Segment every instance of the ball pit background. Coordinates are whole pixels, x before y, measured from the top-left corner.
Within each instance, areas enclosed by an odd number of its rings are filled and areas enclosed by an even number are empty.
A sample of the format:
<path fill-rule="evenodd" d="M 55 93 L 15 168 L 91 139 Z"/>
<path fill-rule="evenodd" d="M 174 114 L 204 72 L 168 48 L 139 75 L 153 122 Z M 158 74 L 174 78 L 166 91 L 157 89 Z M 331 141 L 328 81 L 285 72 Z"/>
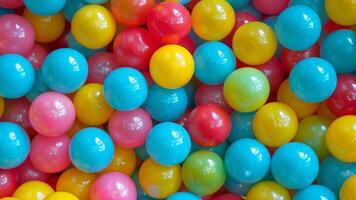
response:
<path fill-rule="evenodd" d="M 178 200 L 292 200 L 356 200 L 356 1 L 349 0 L 128 0 L 0 0 L 0 200 L 153 200 L 157 199 Z"/>

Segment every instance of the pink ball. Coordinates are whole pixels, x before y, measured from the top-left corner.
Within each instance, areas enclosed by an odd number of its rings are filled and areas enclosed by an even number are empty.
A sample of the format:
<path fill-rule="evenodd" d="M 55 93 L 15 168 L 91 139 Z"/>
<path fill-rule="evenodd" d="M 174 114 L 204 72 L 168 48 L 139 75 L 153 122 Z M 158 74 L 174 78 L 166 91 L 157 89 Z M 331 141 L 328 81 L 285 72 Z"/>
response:
<path fill-rule="evenodd" d="M 18 54 L 25 55 L 31 50 L 33 45 L 35 41 L 35 33 L 31 25 L 25 18 L 15 14 L 8 14 L 0 17 L 0 54 Z"/>
<path fill-rule="evenodd" d="M 266 14 L 273 15 L 278 14 L 286 8 L 287 8 L 288 4 L 289 4 L 289 0 L 253 0 L 252 2 L 256 9 Z"/>
<path fill-rule="evenodd" d="M 101 52 L 94 55 L 88 59 L 88 65 L 89 69 L 87 83 L 98 83 L 103 84 L 104 80 L 108 74 L 119 66 L 113 54 L 108 52 Z"/>
<path fill-rule="evenodd" d="M 119 111 L 115 111 L 111 117 L 109 121 L 108 129 L 111 136 L 115 143 L 120 146 L 126 148 L 135 148 L 140 146 L 144 144 L 147 136 L 149 132 L 152 127 L 152 122 L 151 118 L 147 112 L 141 108 L 137 108 L 137 109 L 130 111 L 123 112 Z"/>
<path fill-rule="evenodd" d="M 32 48 L 27 54 L 25 57 L 28 59 L 35 69 L 40 69 L 44 60 L 47 56 L 47 51 L 40 45 L 35 43 Z"/>
<path fill-rule="evenodd" d="M 47 92 L 43 93 L 34 100 L 31 105 L 29 115 L 30 121 L 34 129 L 40 134 L 50 137 L 54 137 L 59 136 L 66 133 L 70 129 L 73 124 L 75 120 L 75 109 L 73 104 L 71 100 L 66 96 L 60 93 L 54 92 Z"/>
<path fill-rule="evenodd" d="M 40 171 L 35 168 L 30 160 L 30 158 L 29 158 L 17 168 L 18 179 L 18 183 L 19 185 L 28 181 L 35 180 L 43 181 L 45 182 L 49 180 L 50 176 L 50 174 L 46 173 Z"/>
<path fill-rule="evenodd" d="M 30 152 L 30 158 L 33 165 L 39 170 L 43 172 L 50 173 L 54 173 L 61 172 L 69 166 L 70 162 L 68 151 L 70 140 L 66 134 L 56 137 L 49 137 L 41 135 L 38 135 L 32 140 Z"/>
<path fill-rule="evenodd" d="M 90 199 L 93 200 L 136 200 L 137 194 L 136 186 L 135 185 L 132 179 L 128 176 L 122 173 L 114 172 L 110 173 L 108 173 L 101 176 L 95 181 L 91 188 L 90 193 Z"/>
<path fill-rule="evenodd" d="M 23 0 L 0 0 L 0 7 L 4 8 L 11 9 L 17 8 L 23 5 Z"/>

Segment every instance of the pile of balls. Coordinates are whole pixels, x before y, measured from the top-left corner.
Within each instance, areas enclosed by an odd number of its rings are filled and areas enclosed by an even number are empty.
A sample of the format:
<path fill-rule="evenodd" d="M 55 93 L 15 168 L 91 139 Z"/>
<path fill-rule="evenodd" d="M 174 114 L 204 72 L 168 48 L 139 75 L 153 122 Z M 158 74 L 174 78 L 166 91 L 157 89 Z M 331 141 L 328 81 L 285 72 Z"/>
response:
<path fill-rule="evenodd" d="M 356 0 L 350 0 L 88 0 L 0 0 L 0 200 L 152 200 L 157 199 L 182 200 L 356 200 Z"/>

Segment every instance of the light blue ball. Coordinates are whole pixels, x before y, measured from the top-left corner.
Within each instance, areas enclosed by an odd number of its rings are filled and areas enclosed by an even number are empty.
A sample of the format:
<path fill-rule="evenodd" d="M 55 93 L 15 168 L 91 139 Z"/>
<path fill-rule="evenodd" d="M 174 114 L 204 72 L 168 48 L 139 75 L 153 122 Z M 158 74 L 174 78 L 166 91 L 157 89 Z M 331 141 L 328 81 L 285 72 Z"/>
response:
<path fill-rule="evenodd" d="M 114 144 L 108 133 L 98 128 L 85 128 L 76 133 L 72 139 L 70 143 L 69 151 L 69 155 L 72 162 L 75 167 L 85 172 L 91 173 L 95 173 L 100 171 L 106 168 L 110 164 L 113 159 L 114 155 Z"/>
<path fill-rule="evenodd" d="M 197 48 L 194 54 L 195 69 L 194 74 L 197 79 L 203 83 L 210 85 L 218 85 L 224 83 L 226 77 L 236 69 L 236 59 L 234 54 L 232 50 L 226 45 L 220 42 L 206 42 Z"/>
<path fill-rule="evenodd" d="M 8 14 L 14 13 L 14 10 L 10 9 L 8 9 L 0 7 L 0 16 Z"/>
<path fill-rule="evenodd" d="M 106 47 L 98 49 L 90 49 L 83 46 L 77 42 L 71 32 L 69 32 L 68 35 L 68 40 L 67 38 L 68 46 L 71 48 L 79 52 L 85 56 L 86 57 L 90 57 L 97 53 L 106 51 Z"/>
<path fill-rule="evenodd" d="M 191 0 L 179 0 L 179 4 L 180 3 L 184 5 L 187 4 L 191 2 Z"/>
<path fill-rule="evenodd" d="M 100 4 L 110 1 L 108 0 L 84 0 L 88 3 L 93 4 Z"/>
<path fill-rule="evenodd" d="M 246 183 L 255 183 L 263 179 L 263 178 L 267 173 L 269 169 L 270 165 L 270 156 L 268 151 L 266 147 L 262 144 L 256 140 L 252 139 L 242 139 L 236 141 L 230 145 L 226 152 L 224 161 L 227 172 L 233 179 Z"/>
<path fill-rule="evenodd" d="M 178 192 L 174 194 L 167 198 L 169 199 L 166 200 L 201 200 L 198 196 L 192 193 L 188 192 Z"/>
<path fill-rule="evenodd" d="M 322 44 L 320 49 L 321 57 L 330 62 L 335 69 L 337 73 L 350 73 L 356 71 L 356 32 L 351 30 L 337 30 L 327 35 Z"/>
<path fill-rule="evenodd" d="M 66 2 L 66 0 L 50 0 L 52 1 L 44 0 L 23 0 L 24 4 L 28 10 L 29 9 L 32 13 L 43 16 L 51 16 L 61 11 L 63 8 Z M 71 1 L 73 0 L 69 0 L 67 1 Z"/>
<path fill-rule="evenodd" d="M 224 185 L 227 190 L 232 193 L 243 196 L 246 196 L 248 192 L 250 189 L 254 184 L 244 183 L 240 181 L 238 181 L 229 176 L 228 176 L 226 180 Z"/>
<path fill-rule="evenodd" d="M 318 40 L 321 34 L 322 28 L 320 19 L 317 13 L 312 9 L 306 6 L 297 5 L 289 7 L 280 13 L 280 14 L 277 18 L 275 25 L 275 33 L 279 42 L 285 47 L 291 50 L 300 51 L 308 49 L 315 44 Z"/>
<path fill-rule="evenodd" d="M 195 106 L 195 95 L 197 88 L 193 81 L 191 81 L 183 87 L 187 95 L 188 101 L 188 107 L 190 108 L 194 108 Z"/>
<path fill-rule="evenodd" d="M 232 6 L 235 11 L 238 9 L 243 7 L 249 4 L 250 2 L 250 0 L 227 0 L 228 3 Z"/>
<path fill-rule="evenodd" d="M 350 176 L 355 175 L 356 175 L 356 163 L 346 163 L 336 159 L 336 158 L 332 156 L 328 156 L 321 164 L 318 179 L 319 184 L 324 186 L 328 188 L 333 191 L 335 195 L 339 196 L 339 191 L 342 185 Z"/>
<path fill-rule="evenodd" d="M 54 51 L 49 54 L 45 59 L 42 66 L 42 75 L 47 86 L 51 89 L 58 92 L 63 93 L 71 93 L 79 89 L 85 82 L 87 78 L 88 74 L 88 65 L 86 60 L 84 56 L 79 52 L 73 49 L 67 48 L 62 48 Z"/>
<path fill-rule="evenodd" d="M 29 153 L 30 149 L 30 141 L 28 136 L 24 129 L 18 125 L 14 123 L 10 122 L 0 122 L 0 169 L 9 169 L 17 167 L 25 161 Z"/>
<path fill-rule="evenodd" d="M 1 62 L 0 71 L 0 96 L 6 98 L 13 99 L 18 98 L 23 96 L 30 91 L 35 81 L 35 71 L 32 65 L 27 59 L 22 56 L 15 54 L 5 54 L 0 56 L 0 64 Z"/>
<path fill-rule="evenodd" d="M 124 67 L 111 71 L 104 81 L 104 95 L 108 103 L 115 109 L 122 111 L 129 111 L 135 109 L 139 107 L 144 103 L 148 93 L 147 83 L 143 75 L 137 69 L 126 67 Z"/>
<path fill-rule="evenodd" d="M 290 6 L 295 5 L 302 5 L 307 6 L 313 9 L 319 16 L 323 24 L 325 24 L 328 20 L 329 19 L 325 9 L 325 0 L 292 0 L 290 4 Z"/>
<path fill-rule="evenodd" d="M 30 101 L 33 101 L 36 97 L 45 92 L 50 91 L 50 89 L 46 84 L 42 76 L 42 74 L 40 70 L 36 70 L 35 73 L 35 82 L 31 90 L 26 94 L 26 98 Z"/>
<path fill-rule="evenodd" d="M 138 158 L 142 161 L 144 161 L 149 158 L 149 157 L 146 146 L 145 144 L 137 148 L 135 148 L 135 152 Z"/>
<path fill-rule="evenodd" d="M 174 89 L 167 89 L 160 87 L 154 83 L 150 88 L 146 101 L 143 106 L 146 111 L 150 114 L 153 119 L 162 122 L 171 121 L 175 121 L 181 117 L 184 113 L 187 107 L 188 103 L 188 98 L 184 88 Z"/>
<path fill-rule="evenodd" d="M 318 174 L 319 167 L 319 163 L 318 158 L 314 151 L 310 147 L 305 144 L 297 142 L 291 142 L 280 147 L 274 154 L 271 161 L 271 168 L 273 176 L 278 183 L 285 187 L 289 189 L 301 189 L 309 185 L 314 181 Z"/>
<path fill-rule="evenodd" d="M 323 186 L 319 185 L 312 185 L 300 190 L 294 195 L 293 200 L 337 200 L 337 199 L 334 193 L 329 189 Z"/>
<path fill-rule="evenodd" d="M 320 58 L 306 58 L 296 64 L 293 68 L 291 72 L 289 77 L 289 81 L 293 94 L 300 99 L 306 102 L 316 103 L 321 102 L 325 100 L 332 95 L 336 88 L 337 82 L 337 76 L 335 70 L 331 64 L 325 60 Z"/>
<path fill-rule="evenodd" d="M 170 166 L 179 164 L 185 160 L 189 154 L 191 149 L 191 140 L 189 135 L 185 128 L 178 124 L 170 122 L 165 122 L 157 125 L 152 128 L 149 133 L 147 137 L 146 142 L 147 151 L 151 158 L 158 163 L 163 165 Z"/>
<path fill-rule="evenodd" d="M 233 142 L 240 139 L 249 138 L 255 138 L 252 127 L 252 122 L 255 115 L 255 112 L 246 113 L 238 112 L 232 112 L 230 115 L 231 124 L 232 124 L 231 130 L 228 139 L 231 142 Z"/>
<path fill-rule="evenodd" d="M 68 22 L 71 22 L 72 20 L 72 19 L 78 10 L 88 4 L 85 0 L 67 0 L 65 5 L 63 9 L 63 12 L 65 17 Z"/>
<path fill-rule="evenodd" d="M 227 141 L 224 142 L 216 146 L 210 147 L 204 147 L 197 144 L 192 141 L 192 144 L 191 153 L 201 150 L 209 151 L 213 152 L 217 154 L 222 158 L 224 158 L 225 154 L 226 151 L 229 146 L 229 142 Z"/>

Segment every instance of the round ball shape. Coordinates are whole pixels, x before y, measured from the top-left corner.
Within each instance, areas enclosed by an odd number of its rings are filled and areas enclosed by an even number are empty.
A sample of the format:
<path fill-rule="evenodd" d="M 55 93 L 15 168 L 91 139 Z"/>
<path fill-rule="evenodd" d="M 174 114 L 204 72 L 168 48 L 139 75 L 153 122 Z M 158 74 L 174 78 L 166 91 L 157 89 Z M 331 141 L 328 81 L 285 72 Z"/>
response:
<path fill-rule="evenodd" d="M 279 200 L 281 199 L 286 200 L 290 200 L 292 199 L 287 189 L 286 189 L 279 184 L 273 181 L 263 181 L 254 185 L 249 191 L 246 197 L 246 200 L 264 199 L 275 200 Z"/>
<path fill-rule="evenodd" d="M 325 7 L 327 14 L 332 20 L 338 24 L 346 26 L 356 24 L 356 3 L 352 1 L 347 1 L 329 0 L 325 0 Z"/>
<path fill-rule="evenodd" d="M 23 184 L 17 188 L 13 195 L 13 197 L 20 199 L 32 200 L 45 199 L 51 194 L 55 192 L 54 191 L 51 187 L 51 186 L 44 182 L 40 181 L 30 181 Z"/>
<path fill-rule="evenodd" d="M 46 200 L 79 200 L 76 196 L 70 193 L 66 192 L 55 192 L 51 194 L 47 197 L 46 196 Z"/>
<path fill-rule="evenodd" d="M 331 190 L 326 187 L 319 185 L 311 185 L 297 192 L 296 192 L 293 198 L 293 200 L 315 199 L 336 200 L 337 199 L 335 195 Z"/>
<path fill-rule="evenodd" d="M 30 10 L 32 12 L 38 15 L 45 16 L 51 16 L 61 11 L 63 8 L 66 2 L 66 0 L 47 1 L 41 0 L 23 0 L 23 2 L 26 8 Z"/>

